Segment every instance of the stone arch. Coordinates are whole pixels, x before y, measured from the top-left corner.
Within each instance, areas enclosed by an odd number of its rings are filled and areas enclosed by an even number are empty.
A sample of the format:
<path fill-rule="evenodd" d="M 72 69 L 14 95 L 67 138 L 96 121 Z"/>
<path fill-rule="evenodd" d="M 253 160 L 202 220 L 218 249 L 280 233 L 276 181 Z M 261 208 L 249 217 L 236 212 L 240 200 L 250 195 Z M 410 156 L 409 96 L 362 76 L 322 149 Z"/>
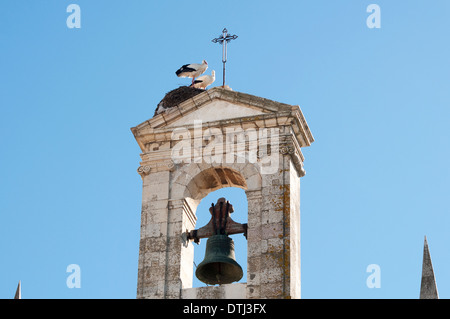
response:
<path fill-rule="evenodd" d="M 262 182 L 262 178 L 256 163 L 235 163 L 219 165 L 215 163 L 208 164 L 206 163 L 190 163 L 182 168 L 176 175 L 172 184 L 172 198 L 179 196 L 185 199 L 189 198 L 195 202 L 199 202 L 204 197 L 211 192 L 221 188 L 230 187 L 236 187 L 244 189 L 247 192 L 261 190 Z"/>
<path fill-rule="evenodd" d="M 260 197 L 262 186 L 262 177 L 259 170 L 258 163 L 235 163 L 220 164 L 216 163 L 189 163 L 188 165 L 176 166 L 172 176 L 173 182 L 171 186 L 171 199 L 174 201 L 177 196 L 184 201 L 192 213 L 194 222 L 192 225 L 196 224 L 198 213 L 197 208 L 201 201 L 209 194 L 219 189 L 231 187 L 240 188 L 244 190 L 247 204 L 247 222 L 253 223 L 250 217 L 250 212 L 261 211 L 261 204 Z M 189 253 L 184 260 L 184 264 L 192 264 L 194 257 L 194 247 L 191 243 Z M 187 271 L 185 272 L 187 280 L 193 280 L 193 272 L 190 275 Z M 246 239 L 247 244 L 245 251 L 245 255 L 248 261 L 248 255 L 249 243 Z M 246 284 L 245 282 L 240 294 L 246 295 Z M 243 277 L 248 280 L 247 270 Z M 194 230 L 191 228 L 185 228 L 186 231 Z M 247 269 L 247 263 L 243 267 Z M 188 285 L 192 288 L 192 282 Z M 210 294 L 209 289 L 205 293 Z M 199 225 L 195 228 L 200 227 L 205 225 Z M 190 268 L 189 271 L 195 270 Z M 255 198 L 255 194 L 259 195 Z"/>

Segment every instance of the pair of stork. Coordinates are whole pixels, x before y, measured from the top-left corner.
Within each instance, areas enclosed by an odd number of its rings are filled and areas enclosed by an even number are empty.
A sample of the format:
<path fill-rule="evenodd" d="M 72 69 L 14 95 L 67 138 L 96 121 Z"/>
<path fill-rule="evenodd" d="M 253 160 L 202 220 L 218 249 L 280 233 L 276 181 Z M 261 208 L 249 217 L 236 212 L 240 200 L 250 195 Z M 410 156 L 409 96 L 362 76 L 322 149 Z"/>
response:
<path fill-rule="evenodd" d="M 182 66 L 175 72 L 178 77 L 185 77 L 192 78 L 192 82 L 191 87 L 205 89 L 215 81 L 215 72 L 216 71 L 212 70 L 211 75 L 207 75 L 199 76 L 204 73 L 208 67 L 208 64 L 206 60 L 203 60 L 201 64 L 187 64 Z"/>

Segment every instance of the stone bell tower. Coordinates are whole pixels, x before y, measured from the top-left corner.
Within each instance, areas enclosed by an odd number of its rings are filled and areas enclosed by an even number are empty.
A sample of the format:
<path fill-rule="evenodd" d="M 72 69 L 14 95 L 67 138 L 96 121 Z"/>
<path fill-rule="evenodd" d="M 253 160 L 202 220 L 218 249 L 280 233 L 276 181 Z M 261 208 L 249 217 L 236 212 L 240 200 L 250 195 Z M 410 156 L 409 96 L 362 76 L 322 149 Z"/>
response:
<path fill-rule="evenodd" d="M 302 147 L 310 146 L 314 139 L 299 106 L 285 104 L 219 87 L 203 90 L 181 87 L 168 93 L 158 106 L 155 116 L 131 129 L 141 149 L 141 163 L 138 171 L 143 181 L 140 248 L 139 253 L 137 298 L 300 298 L 300 177 L 304 176 Z M 248 203 L 248 223 L 245 227 L 247 238 L 247 273 L 242 274 L 246 283 L 234 283 L 196 288 L 192 288 L 194 268 L 193 263 L 194 246 L 192 232 L 204 225 L 196 225 L 196 209 L 201 200 L 210 192 L 225 187 L 238 187 L 244 189 Z"/>

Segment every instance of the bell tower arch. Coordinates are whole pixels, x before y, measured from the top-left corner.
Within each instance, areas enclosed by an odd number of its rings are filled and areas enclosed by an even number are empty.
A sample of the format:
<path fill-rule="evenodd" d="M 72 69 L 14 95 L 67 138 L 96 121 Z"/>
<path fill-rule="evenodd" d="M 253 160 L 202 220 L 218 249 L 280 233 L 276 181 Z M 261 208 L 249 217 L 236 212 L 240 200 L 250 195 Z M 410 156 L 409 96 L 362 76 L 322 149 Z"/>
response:
<path fill-rule="evenodd" d="M 299 107 L 276 102 L 223 88 L 216 87 L 185 99 L 176 101 L 152 118 L 131 129 L 141 149 L 141 164 L 138 169 L 143 181 L 137 298 L 300 298 L 300 177 L 304 176 L 302 148 L 311 145 L 314 139 Z M 191 232 L 204 225 L 196 225 L 196 211 L 201 199 L 211 192 L 224 187 L 238 187 L 244 189 L 248 200 L 247 248 L 247 282 L 192 288 L 193 276 L 193 242 Z"/>

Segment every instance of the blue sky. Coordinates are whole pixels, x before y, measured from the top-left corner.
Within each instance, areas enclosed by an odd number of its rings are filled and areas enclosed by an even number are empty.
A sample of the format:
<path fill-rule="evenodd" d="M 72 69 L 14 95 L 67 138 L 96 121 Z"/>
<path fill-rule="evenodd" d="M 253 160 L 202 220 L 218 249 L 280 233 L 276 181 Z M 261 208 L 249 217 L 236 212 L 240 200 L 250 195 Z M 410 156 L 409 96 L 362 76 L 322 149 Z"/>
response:
<path fill-rule="evenodd" d="M 129 128 L 152 117 L 157 104 L 167 92 L 190 81 L 175 77 L 174 71 L 183 64 L 208 60 L 210 70 L 216 69 L 220 86 L 221 70 L 221 47 L 211 42 L 225 28 L 240 37 L 229 44 L 226 82 L 235 90 L 290 104 L 300 105 L 316 141 L 304 150 L 306 175 L 301 181 L 302 298 L 419 298 L 424 235 L 428 237 L 440 298 L 450 298 L 449 214 L 450 98 L 450 51 L 448 15 L 450 4 L 447 0 L 381 1 L 344 0 L 336 1 L 212 1 L 200 3 L 189 1 L 114 1 L 58 0 L 38 1 L 8 0 L 0 3 L 0 298 L 13 298 L 17 282 L 22 280 L 22 298 L 135 298 L 136 290 L 141 198 L 141 179 L 137 172 L 140 150 Z M 230 199 L 241 218 L 246 219 L 245 195 L 238 189 L 226 189 L 211 194 L 202 201 L 197 214 L 209 215 L 206 208 L 223 195 Z M 73 2 L 81 7 L 81 29 L 68 29 L 66 7 Z M 368 29 L 366 7 L 373 2 L 381 7 L 381 29 Z M 81 270 L 81 288 L 68 289 L 66 266 L 77 263 Z M 368 288 L 366 267 L 375 263 L 381 268 L 381 288 Z M 239 244 L 238 262 L 245 263 L 245 244 Z M 196 251 L 196 260 L 202 253 L 201 248 Z"/>

